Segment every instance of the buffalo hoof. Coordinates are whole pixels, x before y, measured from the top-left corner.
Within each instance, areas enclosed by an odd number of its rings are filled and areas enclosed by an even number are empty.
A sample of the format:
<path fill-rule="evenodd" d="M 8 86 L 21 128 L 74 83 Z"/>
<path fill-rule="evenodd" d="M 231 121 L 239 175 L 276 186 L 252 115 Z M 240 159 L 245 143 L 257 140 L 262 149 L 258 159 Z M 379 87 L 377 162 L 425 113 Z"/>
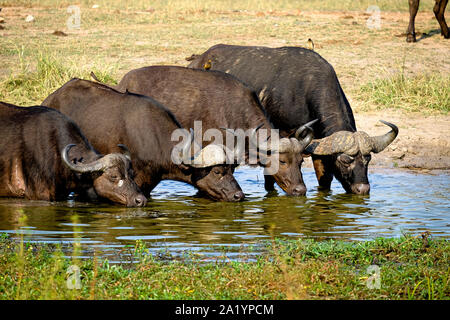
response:
<path fill-rule="evenodd" d="M 416 35 L 414 34 L 407 34 L 406 42 L 407 41 L 409 43 L 416 42 Z"/>

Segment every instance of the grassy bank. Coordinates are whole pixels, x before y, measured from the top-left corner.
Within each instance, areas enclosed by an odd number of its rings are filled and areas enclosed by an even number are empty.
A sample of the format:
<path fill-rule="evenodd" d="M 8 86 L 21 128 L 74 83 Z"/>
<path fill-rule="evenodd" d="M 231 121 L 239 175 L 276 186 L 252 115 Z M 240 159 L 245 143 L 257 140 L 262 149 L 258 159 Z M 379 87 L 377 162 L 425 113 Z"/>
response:
<path fill-rule="evenodd" d="M 2 81 L 0 79 L 0 100 L 23 106 L 27 106 L 39 104 L 49 95 L 71 79 L 75 77 L 92 80 L 89 73 L 93 71 L 101 81 L 110 84 L 116 84 L 117 65 L 106 66 L 98 64 L 80 65 L 76 62 L 54 56 L 48 52 L 38 52 L 32 64 L 26 63 L 23 57 L 25 52 L 18 50 L 19 68 L 15 74 L 11 74 Z M 359 107 L 361 111 L 392 109 L 401 110 L 407 112 L 419 112 L 423 114 L 447 114 L 450 110 L 450 76 L 438 73 L 425 75 L 406 76 L 401 72 L 388 77 L 375 80 L 361 86 L 354 95 L 360 102 Z"/>
<path fill-rule="evenodd" d="M 411 77 L 406 77 L 401 73 L 391 77 L 376 80 L 364 85 L 360 87 L 360 100 L 364 101 L 362 104 L 362 110 L 397 109 L 408 112 L 419 112 L 423 114 L 441 113 L 446 114 L 450 111 L 450 76 L 441 74 L 426 75 L 422 74 Z"/>
<path fill-rule="evenodd" d="M 64 257 L 60 250 L 54 247 L 28 244 L 18 244 L 3 236 L 0 245 L 0 299 L 450 299 L 449 275 L 450 241 L 429 238 L 406 236 L 398 239 L 377 239 L 373 241 L 352 243 L 336 241 L 317 242 L 308 240 L 288 241 L 275 241 L 268 244 L 268 253 L 255 262 L 203 263 L 195 260 L 172 262 L 159 261 L 148 254 L 143 243 L 137 243 L 132 250 L 135 256 L 140 262 L 133 265 L 112 265 L 95 257 L 87 260 L 80 260 Z M 67 273 L 71 265 L 76 265 L 80 268 L 81 289 L 68 289 L 67 280 L 71 275 Z"/>
<path fill-rule="evenodd" d="M 44 99 L 71 79 L 74 78 L 88 79 L 92 80 L 90 74 L 92 70 L 100 81 L 111 84 L 117 84 L 110 74 L 114 72 L 115 66 L 99 66 L 90 64 L 83 67 L 76 62 L 56 58 L 48 52 L 39 52 L 36 56 L 32 67 L 28 64 L 22 58 L 24 54 L 23 49 L 18 51 L 19 63 L 19 67 L 15 74 L 10 75 L 0 82 L 0 101 L 6 101 L 17 105 L 24 106 L 40 105 Z"/>

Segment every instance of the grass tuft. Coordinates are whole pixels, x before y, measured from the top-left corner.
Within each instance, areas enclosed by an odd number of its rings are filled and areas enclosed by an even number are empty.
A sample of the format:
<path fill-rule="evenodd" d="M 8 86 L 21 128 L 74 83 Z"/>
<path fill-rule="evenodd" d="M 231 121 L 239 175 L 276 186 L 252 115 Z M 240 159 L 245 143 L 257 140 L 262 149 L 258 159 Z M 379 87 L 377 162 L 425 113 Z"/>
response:
<path fill-rule="evenodd" d="M 386 108 L 400 109 L 411 112 L 419 112 L 424 114 L 428 114 L 434 112 L 446 114 L 450 111 L 450 75 L 437 74 L 425 75 L 419 75 L 412 77 L 406 77 L 402 73 L 389 78 L 378 79 L 362 86 L 359 93 L 360 98 L 364 101 L 362 110 L 373 109 L 388 109 Z"/>
<path fill-rule="evenodd" d="M 94 258 L 81 260 L 64 256 L 60 248 L 47 245 L 15 242 L 6 236 L 0 237 L 0 299 L 291 299 L 450 299 L 449 275 L 450 242 L 446 240 L 408 236 L 392 239 L 380 238 L 372 241 L 360 242 L 297 240 L 275 240 L 267 243 L 267 253 L 259 257 L 256 262 L 204 262 L 201 258 L 170 262 L 158 260 L 150 254 L 144 243 L 138 241 L 134 248 L 134 259 L 140 262 L 133 264 L 111 264 L 106 260 Z M 72 275 L 68 271 L 72 265 L 78 265 L 81 289 L 69 289 L 67 282 Z M 379 276 L 379 285 L 375 287 L 376 282 L 374 276 Z M 377 274 L 370 270 L 378 270 Z"/>
<path fill-rule="evenodd" d="M 89 73 L 93 71 L 101 82 L 116 84 L 115 80 L 111 75 L 115 67 L 103 68 L 99 68 L 88 64 L 81 66 L 77 63 L 65 61 L 56 58 L 50 54 L 45 52 L 39 52 L 36 56 L 34 65 L 25 63 L 23 52 L 19 51 L 18 56 L 19 61 L 18 65 L 19 72 L 14 74 L 10 74 L 6 79 L 0 82 L 0 101 L 6 102 L 21 106 L 40 105 L 45 98 L 72 78 L 79 78 L 92 80 Z"/>

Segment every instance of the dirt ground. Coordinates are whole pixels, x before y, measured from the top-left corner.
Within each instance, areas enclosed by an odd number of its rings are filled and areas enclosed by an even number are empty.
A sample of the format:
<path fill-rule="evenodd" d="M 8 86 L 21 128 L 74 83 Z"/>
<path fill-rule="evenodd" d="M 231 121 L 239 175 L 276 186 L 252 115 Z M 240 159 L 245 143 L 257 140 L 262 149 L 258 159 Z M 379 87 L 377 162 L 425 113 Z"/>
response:
<path fill-rule="evenodd" d="M 358 112 L 354 114 L 358 130 L 366 132 L 371 135 L 380 135 L 387 132 L 391 129 L 379 122 L 380 119 L 395 123 L 399 128 L 399 134 L 395 141 L 382 152 L 378 154 L 372 154 L 372 158 L 370 166 L 376 168 L 404 168 L 427 173 L 450 171 L 450 117 L 441 115 L 437 116 L 424 116 L 415 114 L 389 111 Z M 303 166 L 307 167 L 312 167 L 312 162 L 308 158 Z"/>
<path fill-rule="evenodd" d="M 416 29 L 419 41 L 414 44 L 407 44 L 404 35 L 408 21 L 408 11 L 381 11 L 381 29 L 371 29 L 366 26 L 370 14 L 363 11 L 353 11 L 253 10 L 193 10 L 174 7 L 170 12 L 152 8 L 150 3 L 149 10 L 112 8 L 101 7 L 97 9 L 81 6 L 82 18 L 81 30 L 68 30 L 65 23 L 69 16 L 66 6 L 20 7 L 4 7 L 0 15 L 4 19 L 0 33 L 0 81 L 17 72 L 20 65 L 33 65 L 38 50 L 46 50 L 59 59 L 78 64 L 88 70 L 95 66 L 99 67 L 112 66 L 112 76 L 118 79 L 126 72 L 132 69 L 155 64 L 187 65 L 185 58 L 194 53 L 200 53 L 217 43 L 276 46 L 294 45 L 305 46 L 308 38 L 314 39 L 316 51 L 332 64 L 354 111 L 358 129 L 373 135 L 383 134 L 390 129 L 377 121 L 381 119 L 395 123 L 400 129 L 398 138 L 382 153 L 373 155 L 371 166 L 419 169 L 426 172 L 433 170 L 450 170 L 450 115 L 406 112 L 395 109 L 387 109 L 380 111 L 362 111 L 364 102 L 359 100 L 357 93 L 360 86 L 376 79 L 391 76 L 401 71 L 409 76 L 440 73 L 450 75 L 450 40 L 445 40 L 440 36 L 437 23 L 431 10 L 421 8 L 416 20 Z M 29 13 L 35 17 L 35 21 L 28 23 L 24 20 Z M 67 36 L 54 36 L 55 31 L 63 31 Z"/>
<path fill-rule="evenodd" d="M 427 172 L 434 169 L 443 170 L 450 170 L 450 116 L 425 116 L 414 114 L 397 113 L 382 111 L 374 112 L 356 113 L 355 116 L 358 130 L 365 131 L 372 135 L 380 135 L 391 130 L 380 122 L 380 118 L 396 124 L 399 128 L 399 134 L 395 141 L 381 153 L 372 155 L 371 166 L 382 167 L 393 167 L 415 169 L 423 169 L 420 171 Z"/>

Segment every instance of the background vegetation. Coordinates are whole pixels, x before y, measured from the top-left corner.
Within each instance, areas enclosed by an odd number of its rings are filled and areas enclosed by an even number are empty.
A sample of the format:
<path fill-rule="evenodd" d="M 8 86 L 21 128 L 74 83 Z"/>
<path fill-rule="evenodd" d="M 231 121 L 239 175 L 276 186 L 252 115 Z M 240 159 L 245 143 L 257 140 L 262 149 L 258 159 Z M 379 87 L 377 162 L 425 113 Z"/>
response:
<path fill-rule="evenodd" d="M 105 81 L 115 84 L 125 72 L 138 67 L 156 64 L 187 65 L 186 57 L 203 51 L 217 43 L 278 46 L 291 45 L 304 47 L 308 38 L 312 38 L 317 52 L 333 65 L 354 109 L 364 111 L 391 108 L 408 111 L 448 114 L 450 85 L 449 42 L 442 39 L 432 9 L 434 1 L 422 1 L 416 24 L 419 42 L 415 44 L 406 44 L 404 34 L 408 21 L 408 5 L 406 0 L 346 0 L 342 1 L 328 0 L 235 1 L 231 0 L 192 1 L 172 0 L 143 1 L 103 0 L 77 2 L 52 0 L 18 1 L 0 0 L 0 7 L 4 8 L 0 15 L 4 20 L 0 34 L 0 100 L 25 106 L 41 103 L 44 98 L 72 77 L 88 78 L 92 69 Z M 72 13 L 67 12 L 68 5 L 79 5 L 81 12 L 81 29 L 71 29 L 66 26 Z M 373 13 L 366 11 L 371 4 L 380 7 L 381 29 L 367 28 L 367 22 Z M 26 15 L 34 15 L 34 22 L 25 22 Z"/>

